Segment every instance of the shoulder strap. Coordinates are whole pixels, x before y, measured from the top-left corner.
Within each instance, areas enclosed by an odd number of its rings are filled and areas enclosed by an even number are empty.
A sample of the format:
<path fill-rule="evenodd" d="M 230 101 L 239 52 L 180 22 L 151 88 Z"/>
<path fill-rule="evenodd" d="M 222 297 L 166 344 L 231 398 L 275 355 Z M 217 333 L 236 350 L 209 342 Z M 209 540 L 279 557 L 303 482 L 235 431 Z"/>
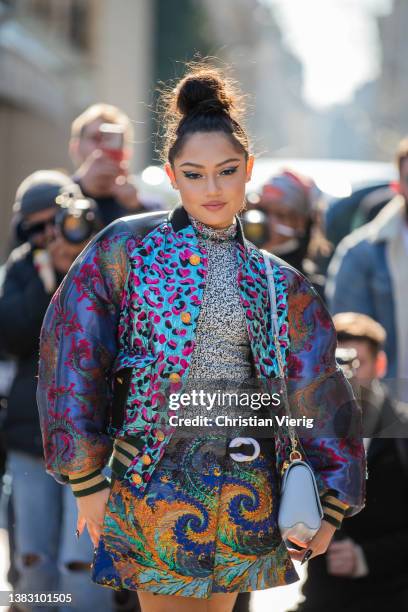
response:
<path fill-rule="evenodd" d="M 271 262 L 266 251 L 261 250 L 265 265 L 271 308 L 271 316 L 273 332 L 276 345 L 276 352 L 280 377 L 282 385 L 286 388 L 286 384 L 282 357 L 279 340 L 279 328 L 277 308 L 276 293 L 274 276 Z"/>
<path fill-rule="evenodd" d="M 282 356 L 279 339 L 279 328 L 277 308 L 276 293 L 274 275 L 270 259 L 267 251 L 261 250 L 262 255 L 264 260 L 271 306 L 271 315 L 276 354 L 278 364 L 280 384 L 281 386 L 280 391 L 286 413 L 289 418 L 291 417 L 286 381 Z M 291 440 L 292 451 L 299 452 L 298 448 L 299 446 L 296 434 L 294 428 L 289 425 L 288 426 L 289 435 Z"/>

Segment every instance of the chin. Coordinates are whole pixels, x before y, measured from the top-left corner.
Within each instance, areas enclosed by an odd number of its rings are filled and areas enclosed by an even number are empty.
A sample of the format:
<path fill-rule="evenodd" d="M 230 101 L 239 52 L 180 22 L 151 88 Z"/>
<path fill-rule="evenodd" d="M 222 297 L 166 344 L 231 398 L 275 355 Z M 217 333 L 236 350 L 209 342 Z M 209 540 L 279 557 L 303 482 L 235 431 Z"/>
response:
<path fill-rule="evenodd" d="M 227 227 L 233 222 L 234 216 L 238 213 L 222 211 L 222 213 L 219 211 L 213 211 L 215 212 L 208 211 L 201 214 L 199 219 L 204 223 L 217 229 Z"/>

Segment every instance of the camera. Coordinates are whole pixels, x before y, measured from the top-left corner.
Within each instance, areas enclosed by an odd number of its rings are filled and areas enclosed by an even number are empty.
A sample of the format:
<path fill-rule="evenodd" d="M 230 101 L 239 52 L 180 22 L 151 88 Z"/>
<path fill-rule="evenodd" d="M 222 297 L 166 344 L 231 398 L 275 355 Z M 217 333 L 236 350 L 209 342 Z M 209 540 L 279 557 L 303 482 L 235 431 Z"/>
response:
<path fill-rule="evenodd" d="M 98 209 L 95 201 L 84 196 L 77 185 L 75 183 L 62 188 L 54 200 L 57 205 L 56 214 L 44 221 L 33 223 L 28 222 L 23 218 L 16 218 L 15 225 L 15 232 L 17 240 L 21 243 L 28 242 L 34 243 L 35 239 L 46 231 L 47 226 L 51 225 L 58 228 L 65 240 L 72 244 L 79 244 L 89 239 L 91 235 L 102 229 L 102 224 L 98 214 Z"/>
<path fill-rule="evenodd" d="M 115 161 L 120 162 L 125 158 L 124 129 L 122 125 L 110 123 L 102 123 L 99 128 L 100 139 L 101 145 L 100 144 L 101 150 Z"/>
<path fill-rule="evenodd" d="M 253 208 L 242 213 L 241 219 L 245 236 L 248 240 L 258 247 L 262 247 L 270 238 L 268 228 L 267 218 L 265 212 L 257 208 Z"/>
<path fill-rule="evenodd" d="M 357 355 L 356 349 L 352 348 L 343 348 L 337 347 L 335 353 L 335 357 L 338 364 L 342 370 L 344 374 L 347 379 L 352 379 L 355 375 L 356 371 L 360 365 Z"/>
<path fill-rule="evenodd" d="M 79 244 L 87 240 L 102 227 L 102 226 L 97 214 L 97 204 L 91 199 L 85 198 L 74 184 L 72 189 L 62 191 L 57 197 L 56 201 L 58 208 L 55 219 L 55 223 L 66 241 L 73 244 Z"/>

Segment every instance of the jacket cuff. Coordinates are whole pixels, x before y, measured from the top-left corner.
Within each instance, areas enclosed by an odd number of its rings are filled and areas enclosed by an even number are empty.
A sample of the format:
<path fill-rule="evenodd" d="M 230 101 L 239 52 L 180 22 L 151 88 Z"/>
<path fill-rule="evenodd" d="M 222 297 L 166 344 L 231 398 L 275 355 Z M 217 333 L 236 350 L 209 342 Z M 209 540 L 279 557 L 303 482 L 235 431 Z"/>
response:
<path fill-rule="evenodd" d="M 75 497 L 80 497 L 88 495 L 103 489 L 110 487 L 110 481 L 102 474 L 100 469 L 99 469 L 88 472 L 74 473 L 69 474 L 69 481 L 73 493 Z"/>
<path fill-rule="evenodd" d="M 343 520 L 345 516 L 346 511 L 349 506 L 345 503 L 341 501 L 330 492 L 326 492 L 322 497 L 321 502 L 324 515 L 323 518 L 328 522 L 333 525 L 338 529 L 340 529 Z"/>

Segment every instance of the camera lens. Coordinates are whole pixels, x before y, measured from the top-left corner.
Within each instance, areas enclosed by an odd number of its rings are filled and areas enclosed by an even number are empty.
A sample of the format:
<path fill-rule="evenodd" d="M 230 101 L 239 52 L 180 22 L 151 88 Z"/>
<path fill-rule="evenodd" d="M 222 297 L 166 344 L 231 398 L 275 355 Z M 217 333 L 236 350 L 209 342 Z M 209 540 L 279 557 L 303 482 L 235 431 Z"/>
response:
<path fill-rule="evenodd" d="M 61 233 L 66 240 L 74 244 L 78 244 L 85 241 L 92 235 L 94 228 L 94 217 L 93 213 L 89 212 L 88 213 L 79 215 L 68 212 L 63 218 L 61 224 Z"/>
<path fill-rule="evenodd" d="M 243 228 L 246 238 L 252 242 L 257 246 L 261 246 L 268 240 L 268 230 L 266 216 L 264 212 L 258 209 L 253 209 L 245 212 L 242 217 Z"/>

